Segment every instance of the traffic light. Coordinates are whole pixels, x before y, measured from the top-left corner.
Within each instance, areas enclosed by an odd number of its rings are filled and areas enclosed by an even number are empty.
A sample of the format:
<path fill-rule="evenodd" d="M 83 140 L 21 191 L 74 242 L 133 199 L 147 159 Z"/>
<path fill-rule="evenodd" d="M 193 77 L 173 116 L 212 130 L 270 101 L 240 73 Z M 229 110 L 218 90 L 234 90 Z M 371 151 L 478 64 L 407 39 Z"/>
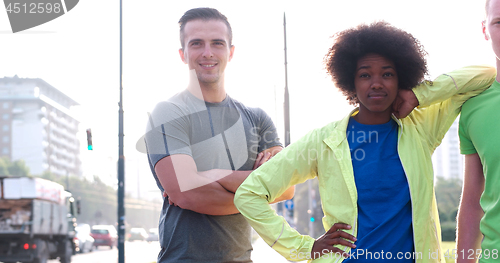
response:
<path fill-rule="evenodd" d="M 312 210 L 308 210 L 307 213 L 308 213 L 310 222 L 315 222 L 316 219 L 315 218 L 314 211 Z"/>
<path fill-rule="evenodd" d="M 86 131 L 87 135 L 88 149 L 89 150 L 93 150 L 92 139 L 91 129 L 87 129 Z"/>
<path fill-rule="evenodd" d="M 285 201 L 284 204 L 287 213 L 284 214 L 288 216 L 284 218 L 286 218 L 293 219 L 294 215 L 294 200 L 293 196 L 292 199 L 288 200 Z"/>

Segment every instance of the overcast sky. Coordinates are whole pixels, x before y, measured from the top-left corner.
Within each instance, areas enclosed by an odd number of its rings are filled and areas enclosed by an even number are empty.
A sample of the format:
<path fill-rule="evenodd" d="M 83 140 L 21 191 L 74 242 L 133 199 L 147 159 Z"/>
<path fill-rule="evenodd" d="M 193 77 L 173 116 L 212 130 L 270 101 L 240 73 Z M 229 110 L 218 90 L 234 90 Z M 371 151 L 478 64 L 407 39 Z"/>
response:
<path fill-rule="evenodd" d="M 226 89 L 231 96 L 247 105 L 264 108 L 274 120 L 279 129 L 283 132 L 282 107 L 284 82 L 283 13 L 286 12 L 287 23 L 289 88 L 291 101 L 291 136 L 292 142 L 310 130 L 341 118 L 352 108 L 336 90 L 323 68 L 322 60 L 332 42 L 330 38 L 335 32 L 363 23 L 384 20 L 411 33 L 420 40 L 429 54 L 428 59 L 431 78 L 459 67 L 474 64 L 494 64 L 493 53 L 481 33 L 481 21 L 483 17 L 483 1 L 432 0 L 410 1 L 406 0 L 304 1 L 291 3 L 283 1 L 200 1 L 124 0 L 123 5 L 123 65 L 127 191 L 135 191 L 139 188 L 146 192 L 155 189 L 145 156 L 135 150 L 135 143 L 145 130 L 147 112 L 151 112 L 155 104 L 184 89 L 187 83 L 187 66 L 179 60 L 178 49 L 180 47 L 177 22 L 184 12 L 190 8 L 206 6 L 217 8 L 228 17 L 233 29 L 233 43 L 236 47 L 235 54 L 226 71 Z M 65 15 L 40 26 L 18 33 L 12 34 L 6 13 L 0 10 L 0 76 L 15 76 L 42 79 L 79 102 L 80 106 L 73 109 L 80 121 L 81 156 L 85 175 L 101 175 L 111 181 L 116 180 L 116 162 L 118 150 L 119 50 L 119 1 L 84 0 Z M 85 131 L 92 127 L 94 151 L 86 151 Z"/>

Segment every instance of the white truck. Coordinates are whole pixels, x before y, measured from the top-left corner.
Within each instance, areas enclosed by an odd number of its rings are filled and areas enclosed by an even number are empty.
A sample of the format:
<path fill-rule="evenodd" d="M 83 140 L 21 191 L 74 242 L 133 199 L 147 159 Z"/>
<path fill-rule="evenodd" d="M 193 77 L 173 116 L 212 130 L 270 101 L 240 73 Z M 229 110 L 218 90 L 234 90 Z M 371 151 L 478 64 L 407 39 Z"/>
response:
<path fill-rule="evenodd" d="M 57 183 L 40 178 L 18 177 L 0 177 L 0 262 L 7 263 L 21 262 L 26 263 L 46 263 L 48 259 L 59 259 L 61 263 L 70 263 L 74 248 L 74 242 L 76 219 L 73 204 L 74 200 L 70 193 L 64 190 L 63 186 Z"/>

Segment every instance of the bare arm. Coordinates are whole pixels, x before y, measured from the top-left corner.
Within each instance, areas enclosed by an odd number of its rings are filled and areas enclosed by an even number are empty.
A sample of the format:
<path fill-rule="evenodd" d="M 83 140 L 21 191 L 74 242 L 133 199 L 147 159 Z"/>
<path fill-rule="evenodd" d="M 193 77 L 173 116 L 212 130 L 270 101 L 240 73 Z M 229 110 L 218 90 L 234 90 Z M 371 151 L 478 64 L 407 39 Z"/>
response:
<path fill-rule="evenodd" d="M 468 250 L 473 248 L 475 256 L 476 249 L 480 248 L 482 237 L 479 226 L 481 218 L 484 214 L 479 202 L 484 189 L 484 185 L 485 181 L 483 173 L 483 169 L 478 153 L 474 154 L 465 155 L 465 168 L 462 195 L 458 215 L 457 238 L 457 244 L 458 256 L 457 263 L 475 263 L 477 259 L 468 259 L 469 254 Z"/>
<path fill-rule="evenodd" d="M 270 203 L 277 203 L 283 201 L 292 199 L 294 195 L 295 191 L 295 185 L 287 189 L 282 195 L 277 198 L 272 202 Z"/>
<path fill-rule="evenodd" d="M 283 201 L 292 199 L 294 195 L 295 191 L 295 185 L 293 185 L 285 191 L 282 195 L 278 197 L 272 202 L 270 203 L 275 203 Z M 262 152 L 264 152 L 268 151 L 271 155 L 272 158 L 274 156 L 283 150 L 283 147 L 279 146 L 274 146 Z"/>
<path fill-rule="evenodd" d="M 199 213 L 211 215 L 226 215 L 240 213 L 233 204 L 234 194 L 223 188 L 215 179 L 203 176 L 200 174 L 209 172 L 215 174 L 214 170 L 198 173 L 196 165 L 192 157 L 188 155 L 180 154 L 176 154 L 161 159 L 155 166 L 155 171 L 166 193 L 171 201 L 181 208 L 191 210 Z M 243 176 L 246 178 L 251 171 L 235 171 L 219 170 L 221 177 Z M 230 176 L 225 175 L 232 174 Z"/>
<path fill-rule="evenodd" d="M 243 182 L 247 178 L 250 173 L 246 174 L 241 174 L 229 176 L 222 178 L 218 181 L 224 188 L 230 192 L 234 193 L 237 189 Z M 253 169 L 254 170 L 261 166 L 262 164 L 266 162 L 284 148 L 280 146 L 274 146 L 259 153 L 255 162 Z"/>
<path fill-rule="evenodd" d="M 233 204 L 234 193 L 239 186 L 248 176 L 253 171 L 234 171 L 218 169 L 214 169 L 202 172 L 198 172 L 194 161 L 190 155 L 179 154 L 166 157 L 160 160 L 155 167 L 155 171 L 165 191 L 164 195 L 169 197 L 169 202 L 184 209 L 192 210 L 199 213 L 211 215 L 226 215 L 240 213 Z M 255 169 L 264 163 L 277 153 L 282 150 L 282 146 L 274 146 L 260 153 L 254 166 Z M 294 194 L 294 187 L 291 187 L 281 196 L 276 199 L 275 202 L 291 199 Z"/>
<path fill-rule="evenodd" d="M 247 178 L 249 174 L 244 174 L 236 174 L 229 176 L 227 176 L 217 181 L 228 191 L 234 193 L 243 182 Z M 261 166 L 262 164 L 266 162 L 283 149 L 283 147 L 279 146 L 274 146 L 259 153 L 253 168 L 254 170 Z M 282 201 L 291 199 L 294 195 L 295 190 L 295 186 L 293 186 L 288 189 L 280 196 L 271 203 L 276 203 Z"/>

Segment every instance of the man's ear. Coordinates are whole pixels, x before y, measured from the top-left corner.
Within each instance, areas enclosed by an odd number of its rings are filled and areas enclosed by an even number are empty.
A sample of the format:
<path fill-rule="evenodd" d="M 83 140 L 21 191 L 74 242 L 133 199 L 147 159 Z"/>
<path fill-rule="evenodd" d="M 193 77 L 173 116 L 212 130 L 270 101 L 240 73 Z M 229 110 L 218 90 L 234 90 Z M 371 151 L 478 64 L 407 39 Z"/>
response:
<path fill-rule="evenodd" d="M 482 21 L 482 31 L 485 38 L 485 40 L 488 40 L 486 41 L 490 40 L 490 37 L 487 31 L 486 26 L 486 21 Z"/>
<path fill-rule="evenodd" d="M 182 61 L 186 64 L 187 64 L 185 57 L 185 56 L 184 52 L 182 48 L 179 49 L 179 54 Z"/>
<path fill-rule="evenodd" d="M 232 58 L 234 53 L 235 48 L 234 44 L 233 46 L 232 44 L 230 48 L 229 60 L 230 62 Z"/>

